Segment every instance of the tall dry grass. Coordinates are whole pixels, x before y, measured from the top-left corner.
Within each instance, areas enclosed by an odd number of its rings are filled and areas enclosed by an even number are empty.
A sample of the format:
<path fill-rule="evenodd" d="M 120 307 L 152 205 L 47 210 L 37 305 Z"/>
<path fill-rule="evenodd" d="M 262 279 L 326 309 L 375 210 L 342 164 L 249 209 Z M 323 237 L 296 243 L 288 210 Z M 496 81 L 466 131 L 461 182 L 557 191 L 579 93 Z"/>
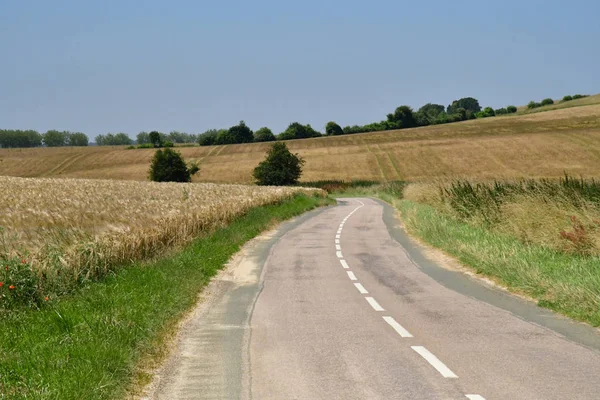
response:
<path fill-rule="evenodd" d="M 163 253 L 167 250 L 187 243 L 195 237 L 227 224 L 253 207 L 279 202 L 300 193 L 317 194 L 324 192 L 307 188 L 265 187 L 234 185 L 165 183 L 121 181 L 23 178 L 0 177 L 0 228 L 0 260 L 7 264 L 6 272 L 0 270 L 0 281 L 14 279 L 28 282 L 33 278 L 39 295 L 64 292 L 83 282 L 101 277 L 118 267 L 131 261 L 147 259 Z M 31 270 L 33 277 L 24 276 L 24 270 Z"/>
<path fill-rule="evenodd" d="M 567 176 L 560 179 L 523 180 L 484 182 L 459 181 L 411 184 L 404 190 L 404 197 L 409 200 L 430 205 L 465 222 L 515 237 L 527 244 L 537 244 L 563 252 L 587 255 L 600 255 L 600 182 L 592 179 L 575 179 Z"/>

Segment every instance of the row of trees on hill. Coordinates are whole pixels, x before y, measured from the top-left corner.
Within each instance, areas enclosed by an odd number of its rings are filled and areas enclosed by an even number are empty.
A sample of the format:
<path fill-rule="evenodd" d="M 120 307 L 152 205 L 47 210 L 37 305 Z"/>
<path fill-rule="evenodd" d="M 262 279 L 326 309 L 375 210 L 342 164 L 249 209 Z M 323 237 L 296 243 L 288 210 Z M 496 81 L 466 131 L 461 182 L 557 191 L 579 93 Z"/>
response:
<path fill-rule="evenodd" d="M 48 147 L 71 146 L 88 146 L 89 142 L 88 138 L 84 133 L 64 131 L 50 130 L 42 134 L 34 130 L 0 130 L 0 147 L 5 148 L 22 148 L 46 146 Z"/>
<path fill-rule="evenodd" d="M 442 124 L 513 113 L 518 110 L 514 105 L 495 110 L 489 107 L 482 109 L 477 99 L 470 97 L 454 100 L 447 108 L 442 105 L 430 103 L 426 104 L 416 111 L 405 105 L 398 107 L 382 121 L 360 126 L 359 125 L 342 127 L 334 121 L 328 122 L 325 127 L 325 135 L 329 136 L 400 129 L 431 125 Z M 264 127 L 254 132 L 242 121 L 239 124 L 228 129 L 209 130 L 198 136 L 198 141 L 201 146 L 257 142 L 311 138 L 323 136 L 321 132 L 315 130 L 309 124 L 305 125 L 298 122 L 291 123 L 285 131 L 276 136 L 269 128 Z"/>
<path fill-rule="evenodd" d="M 555 103 L 553 99 L 549 98 L 545 98 L 540 102 L 533 101 L 533 100 L 528 103 L 527 108 L 529 109 L 533 109 L 545 106 L 554 104 Z M 574 94 L 576 95 L 565 95 L 562 100 L 561 102 L 563 102 L 580 99 L 586 97 L 590 96 L 588 95 Z"/>

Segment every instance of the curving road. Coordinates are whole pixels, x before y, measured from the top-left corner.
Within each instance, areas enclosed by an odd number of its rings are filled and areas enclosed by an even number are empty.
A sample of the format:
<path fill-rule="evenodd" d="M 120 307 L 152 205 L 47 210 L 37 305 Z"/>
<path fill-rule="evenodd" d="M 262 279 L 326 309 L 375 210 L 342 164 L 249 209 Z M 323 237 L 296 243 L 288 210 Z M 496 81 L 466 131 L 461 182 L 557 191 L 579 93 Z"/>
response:
<path fill-rule="evenodd" d="M 247 248 L 226 273 L 212 284 L 210 297 L 184 326 L 176 350 L 157 380 L 151 397 L 162 399 L 410 399 L 532 400 L 600 399 L 600 335 L 590 327 L 575 323 L 460 273 L 443 269 L 426 259 L 397 225 L 390 207 L 371 199 L 343 199 L 337 206 L 310 213 L 284 226 L 274 235 L 255 242 Z"/>

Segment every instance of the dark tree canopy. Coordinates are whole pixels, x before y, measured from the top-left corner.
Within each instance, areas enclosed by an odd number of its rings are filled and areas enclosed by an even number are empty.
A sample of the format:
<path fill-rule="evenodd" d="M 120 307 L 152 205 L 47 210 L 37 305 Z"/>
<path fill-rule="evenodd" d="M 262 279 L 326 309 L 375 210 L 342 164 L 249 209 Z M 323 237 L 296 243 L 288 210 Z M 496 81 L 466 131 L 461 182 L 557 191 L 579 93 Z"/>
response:
<path fill-rule="evenodd" d="M 285 143 L 279 142 L 275 142 L 271 147 L 267 154 L 266 158 L 254 170 L 253 175 L 258 185 L 283 186 L 296 184 L 301 175 L 304 161 L 301 157 L 296 154 L 292 154 L 288 149 Z"/>
<path fill-rule="evenodd" d="M 0 147 L 5 148 L 17 148 L 38 147 L 42 145 L 42 135 L 38 132 L 34 130 L 0 130 Z"/>
<path fill-rule="evenodd" d="M 267 127 L 263 127 L 254 132 L 254 141 L 257 142 L 263 142 L 274 141 L 277 139 L 276 138 L 272 131 Z"/>
<path fill-rule="evenodd" d="M 237 143 L 234 136 L 230 133 L 230 130 L 221 129 L 223 130 L 219 130 L 215 140 L 215 144 L 220 145 L 234 144 Z"/>
<path fill-rule="evenodd" d="M 448 114 L 454 114 L 458 108 L 464 108 L 467 112 L 476 113 L 481 111 L 481 107 L 477 99 L 470 97 L 465 97 L 467 98 L 462 98 L 458 100 L 453 101 L 451 105 L 448 106 L 447 111 Z"/>
<path fill-rule="evenodd" d="M 343 135 L 344 133 L 343 129 L 335 122 L 331 121 L 326 124 L 325 131 L 327 136 L 328 135 Z"/>
<path fill-rule="evenodd" d="M 149 173 L 150 180 L 158 182 L 191 182 L 191 176 L 198 171 L 197 165 L 192 165 L 189 170 L 180 153 L 171 148 L 166 148 L 157 150 L 152 160 Z"/>
<path fill-rule="evenodd" d="M 216 144 L 217 138 L 219 131 L 215 129 L 210 129 L 199 135 L 198 136 L 198 142 L 200 146 L 208 146 Z"/>
<path fill-rule="evenodd" d="M 89 142 L 88 136 L 83 133 L 79 132 L 74 132 L 76 133 L 70 133 L 68 136 L 68 145 L 71 146 L 88 146 Z"/>
<path fill-rule="evenodd" d="M 445 107 L 442 105 L 430 103 L 427 103 L 418 110 L 418 112 L 422 112 L 423 113 L 431 120 L 435 120 L 439 115 L 440 114 L 445 111 Z"/>
<path fill-rule="evenodd" d="M 549 98 L 548 98 L 541 100 L 541 105 L 543 106 L 550 105 L 554 104 L 554 103 L 553 99 Z"/>
<path fill-rule="evenodd" d="M 408 128 L 416 126 L 416 123 L 413 115 L 413 111 L 411 107 L 404 105 L 396 108 L 395 113 L 387 114 L 387 121 L 396 124 L 396 128 Z"/>
<path fill-rule="evenodd" d="M 244 121 L 240 121 L 238 125 L 231 127 L 228 132 L 231 137 L 233 141 L 232 143 L 250 143 L 254 141 L 253 131 L 248 127 L 246 125 Z"/>
<path fill-rule="evenodd" d="M 311 124 L 303 125 L 297 122 L 292 122 L 284 132 L 279 135 L 278 139 L 282 140 L 301 139 L 321 136 L 321 134 L 313 129 L 310 125 Z"/>
<path fill-rule="evenodd" d="M 43 142 L 45 146 L 49 147 L 53 147 L 66 146 L 68 143 L 68 133 L 64 131 L 50 130 L 43 134 Z"/>
<path fill-rule="evenodd" d="M 153 146 L 157 148 L 162 147 L 163 138 L 162 137 L 160 132 L 156 131 L 153 131 L 149 133 L 149 138 L 150 142 Z"/>

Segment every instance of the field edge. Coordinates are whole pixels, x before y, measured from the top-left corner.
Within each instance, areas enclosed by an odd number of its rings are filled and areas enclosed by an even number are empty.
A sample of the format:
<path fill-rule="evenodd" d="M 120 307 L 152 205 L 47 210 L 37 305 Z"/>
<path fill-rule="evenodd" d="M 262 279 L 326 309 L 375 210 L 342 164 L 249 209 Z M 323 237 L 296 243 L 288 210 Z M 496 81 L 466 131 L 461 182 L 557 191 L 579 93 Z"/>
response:
<path fill-rule="evenodd" d="M 151 262 L 133 264 L 100 282 L 92 283 L 75 294 L 39 310 L 23 310 L 9 314 L 0 330 L 0 346 L 5 354 L 0 360 L 0 393 L 12 399 L 78 399 L 83 398 L 106 399 L 130 397 L 149 377 L 143 371 L 161 362 L 166 356 L 164 345 L 172 336 L 179 322 L 196 303 L 199 295 L 212 278 L 245 243 L 261 233 L 286 220 L 318 207 L 331 204 L 332 199 L 300 194 L 276 204 L 253 208 L 230 224 L 194 241 L 180 252 Z"/>

